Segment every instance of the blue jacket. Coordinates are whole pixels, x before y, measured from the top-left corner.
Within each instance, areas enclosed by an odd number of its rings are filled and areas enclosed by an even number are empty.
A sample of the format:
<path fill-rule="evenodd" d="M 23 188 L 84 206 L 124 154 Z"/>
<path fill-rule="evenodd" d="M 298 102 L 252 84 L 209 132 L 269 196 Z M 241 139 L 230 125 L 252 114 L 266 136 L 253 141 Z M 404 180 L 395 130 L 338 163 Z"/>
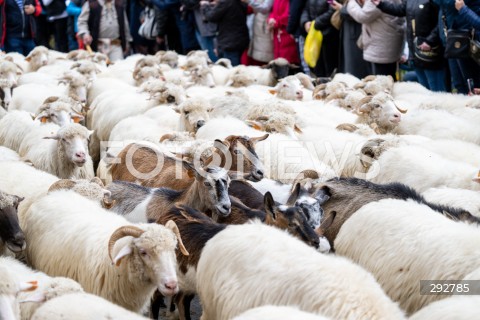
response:
<path fill-rule="evenodd" d="M 23 0 L 24 5 L 33 5 L 35 8 L 35 12 L 31 15 L 26 15 L 22 8 L 21 10 L 15 0 L 0 0 L 0 47 L 3 47 L 6 36 L 21 38 L 33 38 L 35 33 L 35 21 L 34 16 L 38 16 L 43 11 L 38 0 Z"/>
<path fill-rule="evenodd" d="M 74 2 L 70 1 L 66 9 L 67 12 L 69 16 L 73 16 L 74 20 L 74 30 L 76 34 L 78 32 L 78 28 L 77 24 L 78 18 L 81 12 L 81 6 L 77 6 Z"/>
<path fill-rule="evenodd" d="M 470 25 L 470 27 L 475 29 L 475 36 L 478 41 L 480 38 L 480 16 L 478 13 L 480 10 L 478 7 L 475 11 L 470 8 L 466 5 L 460 9 L 459 12 L 459 17 L 464 21 Z"/>

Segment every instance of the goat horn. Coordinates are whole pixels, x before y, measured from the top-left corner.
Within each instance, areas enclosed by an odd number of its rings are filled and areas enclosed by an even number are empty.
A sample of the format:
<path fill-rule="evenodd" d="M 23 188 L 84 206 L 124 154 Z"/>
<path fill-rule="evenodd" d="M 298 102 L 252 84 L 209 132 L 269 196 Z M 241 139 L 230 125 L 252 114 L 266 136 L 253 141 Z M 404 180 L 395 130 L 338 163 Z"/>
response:
<path fill-rule="evenodd" d="M 137 238 L 141 236 L 145 231 L 135 226 L 123 226 L 114 231 L 109 240 L 108 245 L 108 253 L 109 257 L 113 263 L 112 252 L 113 248 L 115 244 L 118 240 L 127 236 L 131 236 L 135 238 Z"/>
<path fill-rule="evenodd" d="M 183 255 L 188 256 L 189 254 L 189 253 L 184 246 L 183 242 L 182 241 L 178 227 L 174 221 L 173 220 L 169 220 L 165 225 L 165 227 L 169 229 L 176 235 L 178 242 L 179 247 Z"/>
<path fill-rule="evenodd" d="M 294 180 L 294 181 L 298 181 L 304 179 L 310 178 L 311 179 L 318 179 L 320 178 L 318 172 L 314 170 L 306 169 L 308 170 L 304 170 L 297 175 Z"/>
<path fill-rule="evenodd" d="M 62 179 L 52 184 L 48 190 L 48 193 L 52 192 L 52 191 L 64 189 L 69 189 L 73 188 L 76 184 L 75 182 L 69 179 Z"/>
<path fill-rule="evenodd" d="M 408 110 L 399 108 L 395 103 L 396 110 L 397 109 L 400 113 L 404 114 L 407 113 Z"/>
<path fill-rule="evenodd" d="M 365 104 L 370 102 L 371 101 L 373 97 L 371 96 L 368 96 L 364 97 L 358 101 L 355 107 L 356 110 L 358 111 L 361 106 Z"/>
<path fill-rule="evenodd" d="M 171 141 L 175 139 L 175 135 L 173 134 L 165 134 L 160 138 L 159 142 L 163 142 L 163 141 L 167 140 Z"/>
<path fill-rule="evenodd" d="M 47 104 L 58 101 L 60 98 L 57 96 L 51 96 L 44 100 L 43 104 Z"/>

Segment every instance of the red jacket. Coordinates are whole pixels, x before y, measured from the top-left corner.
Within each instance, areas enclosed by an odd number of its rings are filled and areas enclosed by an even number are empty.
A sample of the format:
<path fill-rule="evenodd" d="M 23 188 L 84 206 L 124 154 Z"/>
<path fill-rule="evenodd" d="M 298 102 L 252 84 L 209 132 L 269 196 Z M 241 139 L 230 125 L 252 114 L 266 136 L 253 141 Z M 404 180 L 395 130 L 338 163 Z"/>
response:
<path fill-rule="evenodd" d="M 42 10 L 39 0 L 24 0 L 24 5 L 34 5 L 35 9 L 34 13 L 31 15 L 26 15 L 18 6 L 15 0 L 0 0 L 0 47 L 3 47 L 8 27 L 8 33 L 21 37 L 23 32 L 28 32 L 31 37 L 34 38 L 36 28 L 34 16 L 38 16 L 41 14 Z"/>
<path fill-rule="evenodd" d="M 274 33 L 274 58 L 277 58 L 281 57 L 287 59 L 291 63 L 299 63 L 300 61 L 298 54 L 297 46 L 293 36 L 287 33 L 286 28 L 288 23 L 289 9 L 289 0 L 274 0 L 272 10 L 270 14 L 269 19 L 273 18 L 276 22 L 273 29 Z"/>

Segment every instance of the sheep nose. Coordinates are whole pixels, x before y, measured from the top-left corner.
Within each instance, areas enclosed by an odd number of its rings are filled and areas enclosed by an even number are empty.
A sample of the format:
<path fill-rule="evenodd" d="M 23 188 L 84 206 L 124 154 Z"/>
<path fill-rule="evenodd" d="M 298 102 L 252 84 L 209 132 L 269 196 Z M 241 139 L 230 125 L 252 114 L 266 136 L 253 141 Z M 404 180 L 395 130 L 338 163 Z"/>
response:
<path fill-rule="evenodd" d="M 196 125 L 197 129 L 205 125 L 205 121 L 204 120 L 200 120 L 198 121 L 197 121 Z"/>
<path fill-rule="evenodd" d="M 165 288 L 169 289 L 170 290 L 175 290 L 177 287 L 177 281 L 173 280 L 171 280 L 165 283 Z"/>
<path fill-rule="evenodd" d="M 257 169 L 256 174 L 258 177 L 263 177 L 264 176 L 264 172 L 262 170 L 258 170 Z"/>
<path fill-rule="evenodd" d="M 74 154 L 76 155 L 75 156 L 79 158 L 83 158 L 81 159 L 85 158 L 85 153 L 83 152 L 78 152 Z"/>

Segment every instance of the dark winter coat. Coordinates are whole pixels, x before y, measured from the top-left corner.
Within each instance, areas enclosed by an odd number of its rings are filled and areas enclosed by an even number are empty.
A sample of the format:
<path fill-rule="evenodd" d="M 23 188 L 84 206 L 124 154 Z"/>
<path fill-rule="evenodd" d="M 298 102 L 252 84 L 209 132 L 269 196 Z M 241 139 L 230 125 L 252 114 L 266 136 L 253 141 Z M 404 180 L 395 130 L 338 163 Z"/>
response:
<path fill-rule="evenodd" d="M 323 36 L 327 37 L 331 34 L 335 33 L 335 35 L 338 35 L 335 28 L 331 25 L 330 21 L 331 17 L 335 11 L 327 2 L 327 0 L 308 0 L 303 11 L 300 22 L 303 29 L 305 24 L 310 21 L 315 20 L 315 29 L 322 31 Z"/>
<path fill-rule="evenodd" d="M 286 29 L 288 33 L 293 35 L 296 37 L 303 35 L 303 36 L 307 35 L 303 27 L 300 22 L 301 20 L 302 13 L 305 7 L 307 0 L 290 0 L 290 14 L 289 14 L 287 27 Z"/>
<path fill-rule="evenodd" d="M 249 34 L 246 22 L 247 10 L 247 5 L 238 0 L 218 0 L 217 5 L 206 5 L 201 8 L 204 15 L 208 21 L 217 23 L 218 29 L 217 41 L 219 51 L 243 51 L 249 46 Z"/>
<path fill-rule="evenodd" d="M 42 9 L 38 0 L 25 0 L 23 5 L 33 5 L 35 8 L 35 12 L 30 15 L 26 15 L 24 11 L 19 8 L 15 0 L 0 0 L 0 47 L 3 47 L 7 33 L 9 37 L 26 38 L 34 38 L 36 28 L 34 16 L 40 16 Z"/>

